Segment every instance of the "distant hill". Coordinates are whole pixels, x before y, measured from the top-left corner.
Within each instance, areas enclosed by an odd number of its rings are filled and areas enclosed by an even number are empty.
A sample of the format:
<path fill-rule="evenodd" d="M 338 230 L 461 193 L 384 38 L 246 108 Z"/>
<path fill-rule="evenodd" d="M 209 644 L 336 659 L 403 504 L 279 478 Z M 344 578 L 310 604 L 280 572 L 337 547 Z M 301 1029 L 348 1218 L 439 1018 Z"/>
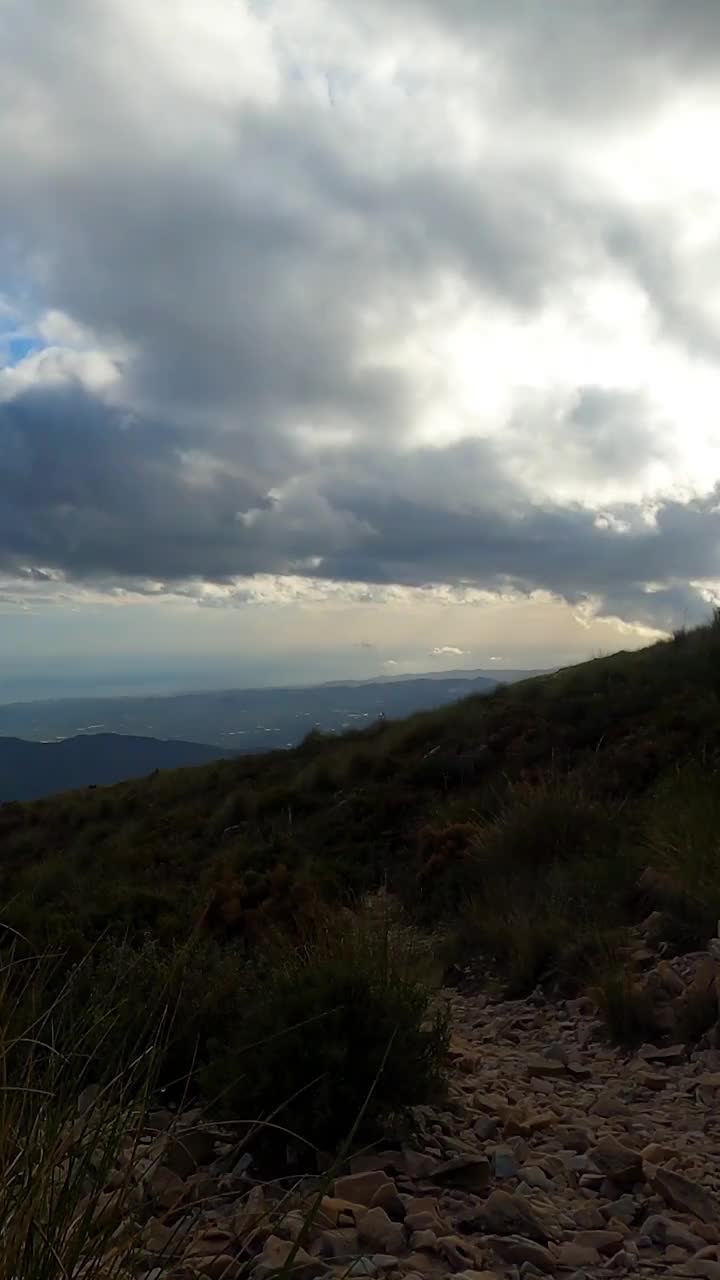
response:
<path fill-rule="evenodd" d="M 365 727 L 377 718 L 397 719 L 422 710 L 430 710 L 458 700 L 472 693 L 491 693 L 499 683 L 513 683 L 521 673 L 499 671 L 491 675 L 472 672 L 452 672 L 311 686 L 198 691 L 166 695 L 48 700 L 0 705 L 0 734 L 41 742 L 81 735 L 118 734 L 212 744 L 222 748 L 251 752 L 295 746 L 314 728 L 335 732 Z"/>
<path fill-rule="evenodd" d="M 157 769 L 173 769 L 204 764 L 235 755 L 232 751 L 197 743 L 113 734 L 72 737 L 58 742 L 33 742 L 15 738 L 0 738 L 0 801 L 36 799 L 57 792 L 95 785 L 106 785 L 146 775 Z"/>

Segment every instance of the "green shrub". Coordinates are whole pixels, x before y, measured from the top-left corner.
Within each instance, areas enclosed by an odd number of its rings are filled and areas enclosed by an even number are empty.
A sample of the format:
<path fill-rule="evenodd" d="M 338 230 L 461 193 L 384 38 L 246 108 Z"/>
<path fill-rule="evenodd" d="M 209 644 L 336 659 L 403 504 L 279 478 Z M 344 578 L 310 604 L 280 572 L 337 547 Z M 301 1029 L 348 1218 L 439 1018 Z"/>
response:
<path fill-rule="evenodd" d="M 636 975 L 630 971 L 623 957 L 609 949 L 597 964 L 590 990 L 613 1040 L 624 1045 L 633 1046 L 657 1036 L 658 1030 L 655 1006 L 651 994 L 639 983 Z"/>
<path fill-rule="evenodd" d="M 368 1094 L 372 1095 L 367 1117 L 376 1117 L 428 1099 L 441 1083 L 448 1032 L 443 1015 L 431 1013 L 427 949 L 411 930 L 384 918 L 342 912 L 331 918 L 310 944 L 297 949 L 282 947 L 258 966 L 245 992 L 240 1020 L 225 1028 L 225 1043 L 213 1045 L 201 1078 L 205 1095 L 215 1097 L 222 1115 L 257 1119 L 275 1116 L 277 1121 L 310 1142 L 326 1148 L 347 1135 Z"/>

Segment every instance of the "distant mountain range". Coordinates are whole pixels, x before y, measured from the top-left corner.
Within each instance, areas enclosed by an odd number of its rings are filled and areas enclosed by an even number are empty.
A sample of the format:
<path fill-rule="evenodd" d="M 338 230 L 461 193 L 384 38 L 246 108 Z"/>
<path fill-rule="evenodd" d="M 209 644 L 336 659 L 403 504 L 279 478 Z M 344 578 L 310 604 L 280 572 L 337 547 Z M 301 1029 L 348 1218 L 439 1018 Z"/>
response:
<path fill-rule="evenodd" d="M 93 785 L 107 785 L 130 778 L 140 777 L 158 769 L 172 769 L 209 763 L 216 758 L 233 756 L 234 752 L 220 748 L 191 742 L 171 741 L 107 733 L 80 736 L 53 743 L 27 741 L 16 738 L 0 738 L 0 801 L 34 799 L 57 792 Z"/>
<path fill-rule="evenodd" d="M 475 693 L 490 693 L 500 681 L 511 683 L 538 673 L 513 671 L 494 672 L 458 671 L 288 688 L 235 689 L 169 695 L 68 699 L 6 704 L 0 708 L 0 738 L 0 801 L 29 799 L 90 785 L 105 785 L 164 769 L 203 764 L 218 758 L 297 745 L 315 726 L 332 733 L 365 726 L 381 716 L 396 720 L 420 710 L 436 708 Z"/>
<path fill-rule="evenodd" d="M 304 687 L 237 689 L 150 696 L 80 698 L 13 703 L 0 706 L 0 734 L 43 742 L 84 735 L 115 734 L 203 743 L 245 752 L 296 745 L 314 726 L 335 731 L 362 726 L 377 717 L 400 718 L 418 710 L 433 708 L 475 693 L 490 692 L 500 682 L 512 682 L 536 673 L 512 671 L 454 671 L 413 676 L 385 677 L 370 681 L 349 681 Z"/>

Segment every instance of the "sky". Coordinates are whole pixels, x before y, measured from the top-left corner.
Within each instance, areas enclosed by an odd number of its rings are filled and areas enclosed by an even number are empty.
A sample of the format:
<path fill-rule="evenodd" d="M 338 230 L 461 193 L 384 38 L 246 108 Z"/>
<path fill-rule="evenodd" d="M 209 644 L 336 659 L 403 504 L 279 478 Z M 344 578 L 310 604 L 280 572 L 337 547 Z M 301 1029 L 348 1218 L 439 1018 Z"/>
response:
<path fill-rule="evenodd" d="M 716 0 L 549 0 L 153 0 L 0 0 L 0 671 L 25 689 L 169 678 L 267 683 L 449 668 L 550 666 L 645 643 L 675 627 L 700 622 L 720 595 L 720 190 L 720 6 Z"/>

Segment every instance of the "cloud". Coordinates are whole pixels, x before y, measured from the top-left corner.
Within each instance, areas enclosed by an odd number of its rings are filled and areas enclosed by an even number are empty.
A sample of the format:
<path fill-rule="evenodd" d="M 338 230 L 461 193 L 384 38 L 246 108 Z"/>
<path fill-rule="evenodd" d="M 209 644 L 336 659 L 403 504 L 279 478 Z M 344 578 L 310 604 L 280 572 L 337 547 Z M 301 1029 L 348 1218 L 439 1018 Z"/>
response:
<path fill-rule="evenodd" d="M 324 0 L 274 4 L 70 0 L 60 16 L 52 0 L 7 0 L 0 18 L 0 267 L 7 285 L 0 312 L 45 346 L 0 373 L 0 563 L 16 594 L 41 588 L 181 596 L 207 608 L 322 596 L 332 588 L 360 599 L 398 587 L 557 595 L 613 616 L 658 627 L 701 615 L 713 583 L 720 581 L 717 440 L 718 268 L 713 229 L 720 188 L 701 145 L 720 125 L 718 9 L 714 3 L 629 5 L 610 14 L 601 0 L 579 0 L 565 11 L 495 0 L 398 0 L 391 13 L 376 0 L 335 6 Z"/>
<path fill-rule="evenodd" d="M 451 656 L 465 656 L 467 651 L 455 646 L 447 645 L 434 647 L 430 652 L 430 656 L 436 657 Z"/>

